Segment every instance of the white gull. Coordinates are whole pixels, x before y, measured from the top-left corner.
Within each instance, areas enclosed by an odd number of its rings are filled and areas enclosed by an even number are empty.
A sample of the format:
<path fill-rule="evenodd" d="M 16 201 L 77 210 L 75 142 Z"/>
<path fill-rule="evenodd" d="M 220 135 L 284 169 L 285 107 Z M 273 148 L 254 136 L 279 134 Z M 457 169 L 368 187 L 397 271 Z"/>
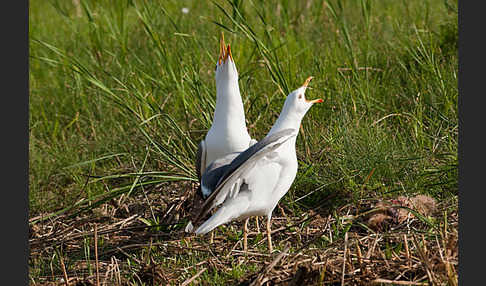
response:
<path fill-rule="evenodd" d="M 218 226 L 234 220 L 245 220 L 244 237 L 244 249 L 246 250 L 247 225 L 249 216 L 267 216 L 267 235 L 269 252 L 272 252 L 271 231 L 271 221 L 272 213 L 278 202 L 289 190 L 296 176 L 298 165 L 295 147 L 296 139 L 301 122 L 306 113 L 314 103 L 322 102 L 322 99 L 310 100 L 305 99 L 305 92 L 312 77 L 308 77 L 303 86 L 290 93 L 287 97 L 281 112 L 276 122 L 264 139 L 240 153 L 230 154 L 217 160 L 208 167 L 201 180 L 201 187 L 204 193 L 211 194 L 204 203 L 201 211 L 194 222 L 195 226 L 214 208 L 219 206 L 218 210 L 206 221 L 195 230 L 195 234 L 205 234 Z M 192 232 L 192 222 L 190 227 L 185 229 Z"/>

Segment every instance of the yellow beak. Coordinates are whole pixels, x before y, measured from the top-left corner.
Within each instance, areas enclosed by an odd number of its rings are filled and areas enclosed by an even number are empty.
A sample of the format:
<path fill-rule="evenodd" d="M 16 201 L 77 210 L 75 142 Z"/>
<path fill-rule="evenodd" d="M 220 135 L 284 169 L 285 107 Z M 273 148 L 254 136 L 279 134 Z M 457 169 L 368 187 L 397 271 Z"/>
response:
<path fill-rule="evenodd" d="M 229 43 L 226 47 L 224 39 L 224 34 L 225 33 L 221 32 L 220 45 L 220 52 L 218 60 L 218 64 L 221 64 L 225 62 L 229 58 L 227 57 L 231 58 L 232 61 L 233 59 L 231 52 L 230 44 Z"/>
<path fill-rule="evenodd" d="M 308 100 L 306 98 L 306 102 L 314 104 L 315 103 L 322 103 L 323 101 L 322 99 Z M 312 76 L 311 76 L 307 78 L 304 83 L 302 87 L 306 87 L 306 89 L 308 85 L 313 78 Z"/>

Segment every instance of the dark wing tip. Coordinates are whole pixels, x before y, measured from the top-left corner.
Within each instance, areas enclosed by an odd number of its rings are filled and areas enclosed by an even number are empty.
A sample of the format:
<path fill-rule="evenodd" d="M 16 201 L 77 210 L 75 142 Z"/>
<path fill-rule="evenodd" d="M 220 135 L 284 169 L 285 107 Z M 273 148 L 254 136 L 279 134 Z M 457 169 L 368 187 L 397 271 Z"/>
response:
<path fill-rule="evenodd" d="M 205 165 L 206 164 L 205 159 L 206 152 L 205 147 L 205 143 L 203 139 L 199 144 L 196 156 L 196 163 L 195 161 L 196 172 L 198 177 L 198 181 L 201 182 L 202 175 L 203 171 L 202 169 Z"/>

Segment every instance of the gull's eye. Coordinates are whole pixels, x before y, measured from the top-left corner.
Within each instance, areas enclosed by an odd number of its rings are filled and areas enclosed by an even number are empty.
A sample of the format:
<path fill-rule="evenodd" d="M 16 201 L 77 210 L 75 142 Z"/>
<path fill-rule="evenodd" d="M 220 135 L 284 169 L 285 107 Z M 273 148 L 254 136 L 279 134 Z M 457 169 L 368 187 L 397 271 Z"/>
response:
<path fill-rule="evenodd" d="M 217 69 L 217 63 L 215 66 L 215 72 Z"/>
<path fill-rule="evenodd" d="M 302 94 L 299 94 L 298 97 L 298 99 L 301 99 L 302 98 Z"/>

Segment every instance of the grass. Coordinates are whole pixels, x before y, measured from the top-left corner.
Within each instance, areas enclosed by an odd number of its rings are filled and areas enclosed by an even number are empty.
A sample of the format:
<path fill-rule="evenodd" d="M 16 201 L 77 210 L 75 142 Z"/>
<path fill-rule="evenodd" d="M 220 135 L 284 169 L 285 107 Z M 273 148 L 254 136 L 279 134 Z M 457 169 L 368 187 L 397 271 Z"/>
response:
<path fill-rule="evenodd" d="M 278 116 L 286 94 L 301 85 L 307 76 L 314 76 L 308 98 L 322 97 L 326 102 L 315 107 L 305 116 L 297 144 L 299 171 L 292 188 L 279 204 L 290 225 L 316 208 L 323 217 L 334 214 L 336 249 L 343 246 L 345 235 L 360 224 L 338 225 L 346 205 L 358 214 L 366 210 L 355 207 L 377 200 L 425 193 L 437 200 L 449 216 L 457 211 L 457 136 L 458 132 L 457 103 L 457 1 L 445 0 L 423 1 L 208 1 L 120 1 L 115 5 L 109 1 L 62 1 L 30 1 L 29 14 L 30 80 L 29 131 L 29 193 L 31 240 L 48 233 L 52 243 L 61 239 L 53 226 L 90 233 L 95 220 L 103 228 L 136 214 L 140 217 L 128 225 L 150 226 L 160 232 L 176 235 L 192 205 L 186 202 L 197 182 L 194 166 L 196 147 L 210 126 L 215 103 L 214 67 L 217 57 L 220 31 L 225 32 L 240 74 L 239 82 L 251 137 L 262 139 Z M 193 266 L 208 259 L 208 253 L 179 253 L 145 246 L 129 249 L 119 270 L 121 280 L 140 284 L 143 265 L 162 265 L 162 270 L 192 268 L 173 278 L 180 283 L 203 269 Z M 30 251 L 30 277 L 33 284 L 52 279 L 63 272 L 59 258 L 63 257 L 70 277 L 79 272 L 74 265 L 84 260 L 90 276 L 94 274 L 91 262 L 94 258 L 92 234 L 70 246 L 85 249 L 84 253 L 61 249 L 63 244 L 46 248 L 44 252 Z M 249 259 L 244 265 L 236 258 L 226 257 L 221 262 L 224 267 L 208 264 L 197 279 L 220 285 L 247 279 L 264 265 L 261 260 Z M 230 233 L 221 243 L 233 246 L 241 237 L 236 223 L 220 229 Z M 433 227 L 422 225 L 432 237 L 448 234 L 436 230 L 445 221 L 442 214 L 431 218 Z M 309 241 L 292 236 L 291 254 Z M 116 264 L 111 256 L 101 256 L 105 266 Z M 320 235 L 322 242 L 317 248 L 333 248 Z M 197 245 L 208 240 L 203 237 L 190 240 Z M 265 254 L 265 241 L 254 249 Z M 305 231 L 306 226 L 301 225 L 289 233 Z M 133 200 L 140 200 L 140 208 L 121 210 L 138 204 Z M 283 250 L 286 243 L 277 241 L 277 249 Z M 366 238 L 370 233 L 360 228 L 359 234 Z M 161 239 L 153 232 L 149 232 L 154 242 Z M 187 14 L 180 12 L 183 7 L 190 9 Z M 173 238 L 176 244 L 186 241 Z M 77 217 L 86 224 L 75 223 Z"/>

